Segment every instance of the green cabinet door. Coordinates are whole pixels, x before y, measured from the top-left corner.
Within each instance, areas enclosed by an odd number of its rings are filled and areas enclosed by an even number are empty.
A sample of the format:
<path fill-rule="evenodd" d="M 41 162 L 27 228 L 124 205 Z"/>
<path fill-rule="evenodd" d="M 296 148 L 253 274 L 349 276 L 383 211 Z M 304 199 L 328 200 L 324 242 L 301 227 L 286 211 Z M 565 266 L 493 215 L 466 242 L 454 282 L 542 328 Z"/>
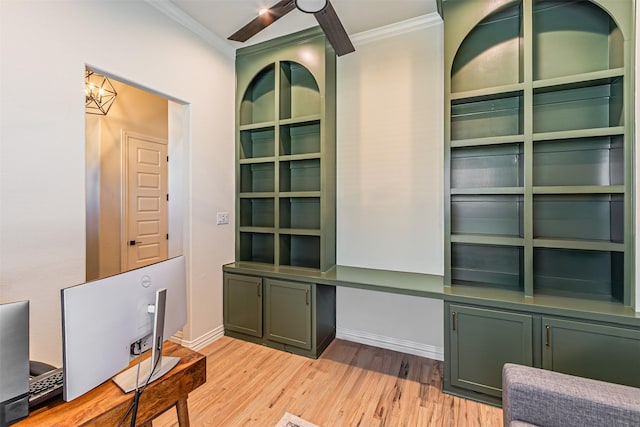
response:
<path fill-rule="evenodd" d="M 543 317 L 542 339 L 544 343 L 543 350 L 543 368 L 564 373 L 632 386 L 640 387 L 640 330 L 596 324 L 585 322 Z"/>
<path fill-rule="evenodd" d="M 263 318 L 262 301 L 262 278 L 260 277 L 229 274 L 224 274 L 223 291 L 224 313 L 224 324 L 225 330 L 238 332 L 244 334 L 257 337 L 262 337 L 263 327 L 262 322 Z"/>
<path fill-rule="evenodd" d="M 532 347 L 533 321 L 530 315 L 451 304 L 447 304 L 449 320 L 449 340 L 450 348 L 448 352 L 450 382 L 452 386 L 497 397 L 501 397 L 502 366 L 507 362 L 533 366 L 533 351 Z"/>
<path fill-rule="evenodd" d="M 312 284 L 265 279 L 266 298 L 265 303 L 265 339 L 308 350 L 312 349 L 312 292 L 313 288 Z"/>

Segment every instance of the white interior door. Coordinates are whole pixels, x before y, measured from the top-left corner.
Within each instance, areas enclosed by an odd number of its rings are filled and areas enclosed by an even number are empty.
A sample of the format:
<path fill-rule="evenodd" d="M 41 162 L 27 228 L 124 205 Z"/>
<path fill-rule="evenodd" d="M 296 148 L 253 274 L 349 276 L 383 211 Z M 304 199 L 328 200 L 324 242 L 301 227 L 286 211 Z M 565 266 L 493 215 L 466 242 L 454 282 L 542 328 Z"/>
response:
<path fill-rule="evenodd" d="M 131 133 L 123 132 L 126 156 L 124 162 L 125 171 L 123 182 L 124 186 L 123 223 L 124 234 L 123 251 L 123 272 L 167 259 L 168 247 L 168 176 L 167 141 L 160 139 Z"/>

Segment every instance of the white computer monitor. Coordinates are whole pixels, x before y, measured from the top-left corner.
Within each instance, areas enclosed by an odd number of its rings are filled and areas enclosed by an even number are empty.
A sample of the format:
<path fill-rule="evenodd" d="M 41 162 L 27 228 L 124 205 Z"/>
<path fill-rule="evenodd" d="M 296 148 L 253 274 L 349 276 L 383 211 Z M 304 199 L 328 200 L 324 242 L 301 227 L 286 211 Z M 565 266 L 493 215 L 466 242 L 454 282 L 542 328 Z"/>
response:
<path fill-rule="evenodd" d="M 152 335 L 155 315 L 149 312 L 149 305 L 154 307 L 159 289 L 166 289 L 166 307 L 164 321 L 163 336 L 169 338 L 186 324 L 186 281 L 184 255 L 141 268 L 61 290 L 62 310 L 64 385 L 63 396 L 65 401 L 73 400 L 114 376 L 130 363 L 132 356 L 132 344 Z"/>

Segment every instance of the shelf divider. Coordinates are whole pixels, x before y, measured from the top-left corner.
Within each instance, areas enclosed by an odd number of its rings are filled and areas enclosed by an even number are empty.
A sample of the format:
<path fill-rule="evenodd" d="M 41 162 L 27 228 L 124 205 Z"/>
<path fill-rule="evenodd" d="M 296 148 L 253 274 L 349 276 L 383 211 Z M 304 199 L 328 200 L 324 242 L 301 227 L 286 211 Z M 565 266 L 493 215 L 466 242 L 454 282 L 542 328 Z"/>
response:
<path fill-rule="evenodd" d="M 450 195 L 498 195 L 502 194 L 509 195 L 521 195 L 525 193 L 523 187 L 480 187 L 476 188 L 454 188 L 450 189 Z"/>
<path fill-rule="evenodd" d="M 480 244 L 485 245 L 510 246 L 524 246 L 524 239 L 517 237 L 497 236 L 485 235 L 463 234 L 451 234 L 451 242 L 454 243 Z"/>
<path fill-rule="evenodd" d="M 624 243 L 620 243 L 603 241 L 575 240 L 563 239 L 556 239 L 538 238 L 533 240 L 533 246 L 537 248 L 550 248 L 565 249 L 584 250 L 599 251 L 620 252 L 624 252 Z"/>
<path fill-rule="evenodd" d="M 599 186 L 537 186 L 533 187 L 533 193 L 536 194 L 624 194 L 625 190 L 624 185 L 603 186 Z"/>
<path fill-rule="evenodd" d="M 521 135 L 511 135 L 490 137 L 486 137 L 451 141 L 450 147 L 453 148 L 470 147 L 479 146 L 494 145 L 505 144 L 518 143 L 524 141 L 524 137 L 520 134 Z"/>

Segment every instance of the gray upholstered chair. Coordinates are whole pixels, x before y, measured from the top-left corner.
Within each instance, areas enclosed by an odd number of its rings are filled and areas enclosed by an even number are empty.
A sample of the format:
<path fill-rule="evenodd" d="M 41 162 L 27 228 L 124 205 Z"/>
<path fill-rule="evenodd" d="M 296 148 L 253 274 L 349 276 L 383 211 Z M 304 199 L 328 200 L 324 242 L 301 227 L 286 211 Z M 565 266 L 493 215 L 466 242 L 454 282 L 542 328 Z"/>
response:
<path fill-rule="evenodd" d="M 640 389 L 621 385 L 598 381 L 530 367 L 513 364 L 505 364 L 503 368 L 503 389 L 502 393 L 504 421 L 504 427 L 541 426 L 547 427 L 624 426 L 640 427 Z"/>

